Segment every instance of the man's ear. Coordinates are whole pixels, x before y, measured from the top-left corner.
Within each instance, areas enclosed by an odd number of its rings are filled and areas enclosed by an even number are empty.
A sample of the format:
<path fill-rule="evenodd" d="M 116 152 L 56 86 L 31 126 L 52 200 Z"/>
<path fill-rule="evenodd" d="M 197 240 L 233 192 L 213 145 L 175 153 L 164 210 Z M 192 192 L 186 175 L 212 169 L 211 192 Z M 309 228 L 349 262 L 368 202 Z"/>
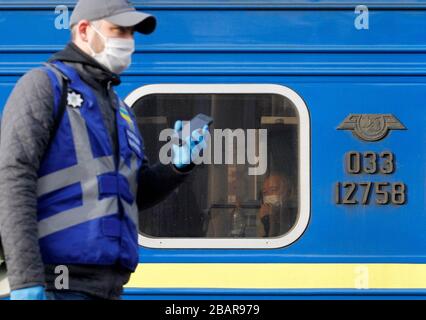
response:
<path fill-rule="evenodd" d="M 90 24 L 91 23 L 87 20 L 82 20 L 78 23 L 77 28 L 77 32 L 79 35 L 81 40 L 85 42 L 87 42 L 89 41 L 88 32 L 88 28 Z"/>

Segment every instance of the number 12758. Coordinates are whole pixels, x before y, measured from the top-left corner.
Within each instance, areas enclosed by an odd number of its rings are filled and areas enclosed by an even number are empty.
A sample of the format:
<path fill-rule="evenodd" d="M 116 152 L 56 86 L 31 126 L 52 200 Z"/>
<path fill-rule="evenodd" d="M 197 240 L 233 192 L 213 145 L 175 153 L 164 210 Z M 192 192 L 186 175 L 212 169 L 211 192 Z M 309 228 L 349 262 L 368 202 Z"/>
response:
<path fill-rule="evenodd" d="M 406 203 L 406 185 L 401 182 L 392 183 L 386 182 L 337 182 L 335 185 L 335 204 L 354 205 L 360 204 L 365 205 L 370 204 L 372 200 L 379 205 L 387 205 L 389 204 L 402 205 Z"/>

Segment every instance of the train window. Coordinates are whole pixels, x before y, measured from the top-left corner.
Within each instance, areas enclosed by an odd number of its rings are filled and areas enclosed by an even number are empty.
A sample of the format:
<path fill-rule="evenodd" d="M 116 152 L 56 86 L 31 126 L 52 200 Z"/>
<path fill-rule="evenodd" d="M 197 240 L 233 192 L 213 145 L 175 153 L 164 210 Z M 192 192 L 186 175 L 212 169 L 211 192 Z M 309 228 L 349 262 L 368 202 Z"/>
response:
<path fill-rule="evenodd" d="M 203 165 L 197 167 L 187 180 L 164 201 L 152 208 L 141 211 L 139 216 L 140 244 L 148 247 L 161 248 L 274 248 L 286 246 L 301 236 L 309 221 L 310 196 L 309 113 L 303 101 L 292 89 L 277 85 L 167 85 L 147 85 L 136 90 L 126 99 L 126 103 L 133 108 L 145 143 L 146 154 L 152 162 L 159 161 L 161 152 L 167 142 L 160 138 L 162 130 L 172 128 L 176 119 L 188 120 L 198 113 L 204 113 L 214 118 L 214 123 L 211 128 L 210 150 L 203 155 Z"/>

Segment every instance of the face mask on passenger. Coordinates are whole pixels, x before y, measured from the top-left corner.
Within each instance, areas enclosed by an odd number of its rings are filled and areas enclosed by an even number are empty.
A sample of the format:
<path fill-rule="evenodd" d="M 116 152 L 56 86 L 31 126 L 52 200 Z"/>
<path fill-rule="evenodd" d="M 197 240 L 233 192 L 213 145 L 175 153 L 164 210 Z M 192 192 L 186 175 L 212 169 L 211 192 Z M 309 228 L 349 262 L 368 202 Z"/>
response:
<path fill-rule="evenodd" d="M 268 195 L 264 196 L 264 203 L 273 206 L 278 206 L 282 204 L 282 197 L 279 195 Z"/>
<path fill-rule="evenodd" d="M 131 62 L 131 57 L 135 50 L 135 43 L 134 39 L 130 39 L 116 38 L 107 37 L 100 32 L 92 23 L 91 26 L 98 35 L 103 39 L 104 43 L 104 50 L 99 53 L 95 53 L 89 41 L 89 46 L 93 58 L 106 67 L 113 73 L 119 74 L 126 70 L 130 66 Z"/>

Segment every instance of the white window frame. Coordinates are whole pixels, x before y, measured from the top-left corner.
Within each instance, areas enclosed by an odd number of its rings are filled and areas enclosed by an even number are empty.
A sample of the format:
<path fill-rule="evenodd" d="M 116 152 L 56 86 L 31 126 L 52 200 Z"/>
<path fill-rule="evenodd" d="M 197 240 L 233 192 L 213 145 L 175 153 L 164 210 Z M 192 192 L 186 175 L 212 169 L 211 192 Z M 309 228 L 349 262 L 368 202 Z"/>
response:
<path fill-rule="evenodd" d="M 310 217 L 311 199 L 310 174 L 311 169 L 310 162 L 310 120 L 309 111 L 304 101 L 296 92 L 289 88 L 284 86 L 273 84 L 156 84 L 154 85 L 145 85 L 133 91 L 125 100 L 126 104 L 131 107 L 140 99 L 145 96 L 155 94 L 276 94 L 281 95 L 290 100 L 295 106 L 299 115 L 299 193 L 299 214 L 298 219 L 294 227 L 286 234 L 282 236 L 273 238 L 164 238 L 148 237 L 139 233 L 139 245 L 151 248 L 184 249 L 189 248 L 210 249 L 268 249 L 285 247 L 291 244 L 301 237 L 308 225 Z"/>

